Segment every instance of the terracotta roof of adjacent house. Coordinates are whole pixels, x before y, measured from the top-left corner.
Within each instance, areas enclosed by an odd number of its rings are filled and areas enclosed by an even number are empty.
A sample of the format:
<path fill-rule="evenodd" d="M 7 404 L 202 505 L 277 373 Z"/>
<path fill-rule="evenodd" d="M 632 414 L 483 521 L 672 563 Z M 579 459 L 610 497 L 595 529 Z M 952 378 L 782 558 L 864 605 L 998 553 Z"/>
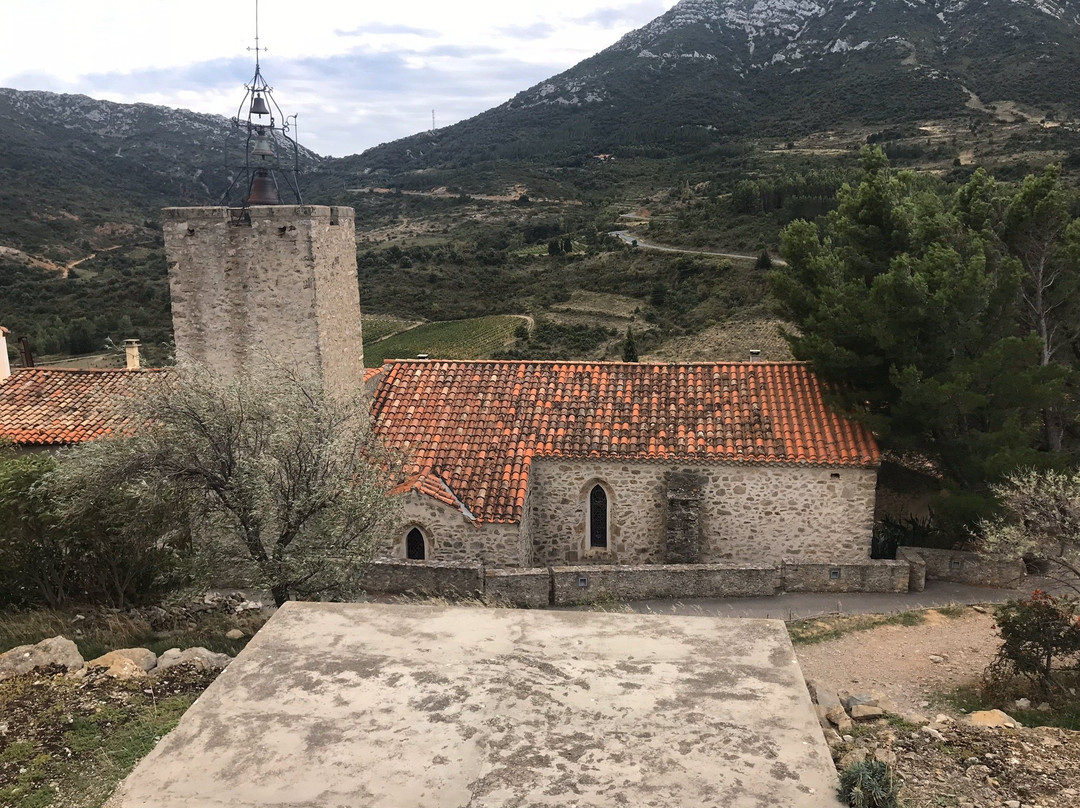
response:
<path fill-rule="evenodd" d="M 817 377 L 802 363 L 645 364 L 641 363 L 422 360 L 387 362 L 372 403 L 376 430 L 386 445 L 406 452 L 406 473 L 416 480 L 434 473 L 479 521 L 516 522 L 521 518 L 531 464 L 535 457 L 595 458 L 633 461 L 670 460 L 701 462 L 740 462 L 865 467 L 877 465 L 881 455 L 868 429 L 827 409 Z"/>
<path fill-rule="evenodd" d="M 86 370 L 47 368 L 15 369 L 11 376 L 0 383 L 0 439 L 28 445 L 62 445 L 91 440 L 124 428 L 128 423 L 119 403 L 123 398 L 140 394 L 150 380 L 163 377 L 160 370 Z"/>

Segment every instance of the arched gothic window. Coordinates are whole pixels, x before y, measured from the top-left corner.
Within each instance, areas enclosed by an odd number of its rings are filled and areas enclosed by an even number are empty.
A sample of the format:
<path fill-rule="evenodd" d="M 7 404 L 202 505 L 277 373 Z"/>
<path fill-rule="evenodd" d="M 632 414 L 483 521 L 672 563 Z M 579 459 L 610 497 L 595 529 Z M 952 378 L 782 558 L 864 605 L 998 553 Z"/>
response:
<path fill-rule="evenodd" d="M 426 560 L 426 544 L 423 534 L 420 529 L 414 527 L 408 533 L 406 539 L 406 558 L 412 560 Z"/>
<path fill-rule="evenodd" d="M 597 483 L 591 490 L 589 494 L 589 546 L 593 548 L 608 548 L 609 526 L 608 499 L 607 494 L 603 487 Z"/>

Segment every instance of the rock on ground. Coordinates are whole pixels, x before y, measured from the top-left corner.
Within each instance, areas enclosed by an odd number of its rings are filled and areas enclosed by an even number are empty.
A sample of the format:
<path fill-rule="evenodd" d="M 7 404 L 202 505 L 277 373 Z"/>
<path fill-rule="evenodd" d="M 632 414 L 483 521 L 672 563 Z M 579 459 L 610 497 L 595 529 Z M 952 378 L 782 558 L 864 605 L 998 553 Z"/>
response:
<path fill-rule="evenodd" d="M 153 669 L 157 664 L 157 656 L 151 650 L 144 648 L 127 648 L 123 649 L 118 649 L 112 652 L 129 659 L 147 672 Z"/>
<path fill-rule="evenodd" d="M 88 662 L 87 666 L 91 668 L 97 667 L 104 668 L 107 675 L 119 679 L 128 679 L 146 677 L 146 672 L 143 667 L 128 657 L 115 650 Z"/>
<path fill-rule="evenodd" d="M 159 657 L 154 673 L 162 671 L 179 664 L 191 663 L 200 669 L 210 670 L 221 669 L 227 666 L 232 659 L 229 655 L 212 652 L 203 647 L 193 647 L 182 651 L 177 648 L 167 650 Z"/>
<path fill-rule="evenodd" d="M 20 646 L 0 655 L 0 680 L 27 673 L 37 669 L 55 665 L 70 671 L 81 669 L 84 664 L 84 660 L 74 642 L 61 636 L 57 636 L 40 642 L 35 645 Z"/>

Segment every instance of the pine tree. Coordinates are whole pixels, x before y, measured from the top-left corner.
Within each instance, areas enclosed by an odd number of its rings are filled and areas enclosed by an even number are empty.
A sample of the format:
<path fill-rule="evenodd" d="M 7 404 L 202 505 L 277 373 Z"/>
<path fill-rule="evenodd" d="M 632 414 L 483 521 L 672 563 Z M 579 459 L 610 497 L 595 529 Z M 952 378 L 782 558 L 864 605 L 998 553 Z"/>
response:
<path fill-rule="evenodd" d="M 622 356 L 624 362 L 638 362 L 639 360 L 636 343 L 632 330 L 629 326 L 624 340 Z"/>

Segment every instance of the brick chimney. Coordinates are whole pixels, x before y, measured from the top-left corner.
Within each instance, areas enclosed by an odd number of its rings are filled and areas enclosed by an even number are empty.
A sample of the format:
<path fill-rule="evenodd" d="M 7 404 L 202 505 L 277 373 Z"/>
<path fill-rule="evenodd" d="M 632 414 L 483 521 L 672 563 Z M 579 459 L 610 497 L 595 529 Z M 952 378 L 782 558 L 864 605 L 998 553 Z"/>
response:
<path fill-rule="evenodd" d="M 0 381 L 2 381 L 11 375 L 10 366 L 7 349 L 7 335 L 11 332 L 0 325 Z"/>
<path fill-rule="evenodd" d="M 140 342 L 135 339 L 126 339 L 124 342 L 126 357 L 126 367 L 127 371 L 140 370 Z"/>

